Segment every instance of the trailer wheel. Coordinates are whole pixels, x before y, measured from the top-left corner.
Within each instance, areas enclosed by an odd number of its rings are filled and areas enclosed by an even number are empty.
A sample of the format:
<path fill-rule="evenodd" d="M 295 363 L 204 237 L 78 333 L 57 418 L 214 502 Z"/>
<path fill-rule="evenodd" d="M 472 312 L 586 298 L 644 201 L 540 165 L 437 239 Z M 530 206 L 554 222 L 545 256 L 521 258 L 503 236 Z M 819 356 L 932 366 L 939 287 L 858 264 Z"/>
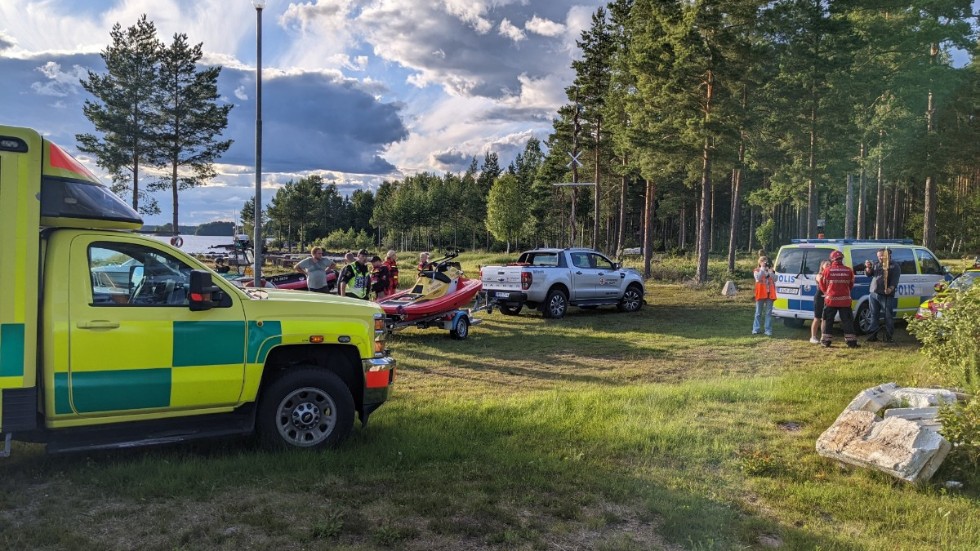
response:
<path fill-rule="evenodd" d="M 468 337 L 470 325 L 469 319 L 464 314 L 456 323 L 453 329 L 450 330 L 450 335 L 453 339 L 460 340 L 464 340 Z"/>
<path fill-rule="evenodd" d="M 335 374 L 322 368 L 300 367 L 287 370 L 262 393 L 257 413 L 256 429 L 262 446 L 268 449 L 277 450 L 290 448 L 317 449 L 335 447 L 348 437 L 353 427 L 354 415 L 354 403 L 350 391 L 344 382 Z"/>

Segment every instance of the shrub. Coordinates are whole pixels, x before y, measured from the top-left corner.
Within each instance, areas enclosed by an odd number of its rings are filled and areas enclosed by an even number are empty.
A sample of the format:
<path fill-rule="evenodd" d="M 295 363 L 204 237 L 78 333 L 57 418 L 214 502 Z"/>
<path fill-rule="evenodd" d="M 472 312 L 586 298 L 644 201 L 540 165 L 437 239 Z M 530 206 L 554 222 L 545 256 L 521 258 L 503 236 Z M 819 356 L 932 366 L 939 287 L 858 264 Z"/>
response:
<path fill-rule="evenodd" d="M 942 433 L 954 446 L 954 455 L 974 465 L 980 464 L 980 398 L 977 394 L 980 389 L 980 285 L 975 284 L 970 289 L 954 291 L 950 298 L 952 306 L 941 311 L 942 316 L 910 321 L 909 331 L 921 341 L 923 353 L 931 359 L 939 374 L 946 382 L 970 393 L 971 397 L 941 410 Z"/>

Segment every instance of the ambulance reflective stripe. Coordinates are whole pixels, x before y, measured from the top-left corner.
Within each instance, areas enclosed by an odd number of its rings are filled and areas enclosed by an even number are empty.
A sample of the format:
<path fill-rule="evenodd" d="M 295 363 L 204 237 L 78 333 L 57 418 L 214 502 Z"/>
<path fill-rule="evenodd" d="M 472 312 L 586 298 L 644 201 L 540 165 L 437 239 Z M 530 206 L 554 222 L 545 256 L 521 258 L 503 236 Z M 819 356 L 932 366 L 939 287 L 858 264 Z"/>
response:
<path fill-rule="evenodd" d="M 25 329 L 24 324 L 2 324 L 0 327 L 0 378 L 5 377 L 23 377 L 25 349 L 24 342 Z"/>

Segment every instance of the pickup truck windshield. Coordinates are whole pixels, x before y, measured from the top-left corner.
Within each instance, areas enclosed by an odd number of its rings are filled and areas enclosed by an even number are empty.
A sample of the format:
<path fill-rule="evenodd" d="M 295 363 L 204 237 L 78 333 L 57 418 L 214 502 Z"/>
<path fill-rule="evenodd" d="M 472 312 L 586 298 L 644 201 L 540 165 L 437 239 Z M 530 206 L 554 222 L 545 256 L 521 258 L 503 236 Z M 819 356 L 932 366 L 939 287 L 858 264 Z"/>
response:
<path fill-rule="evenodd" d="M 137 223 L 142 224 L 142 219 L 134 210 L 102 185 L 82 180 L 54 177 L 46 177 L 42 179 L 41 192 L 41 216 L 52 218 L 70 218 L 108 220 Z"/>

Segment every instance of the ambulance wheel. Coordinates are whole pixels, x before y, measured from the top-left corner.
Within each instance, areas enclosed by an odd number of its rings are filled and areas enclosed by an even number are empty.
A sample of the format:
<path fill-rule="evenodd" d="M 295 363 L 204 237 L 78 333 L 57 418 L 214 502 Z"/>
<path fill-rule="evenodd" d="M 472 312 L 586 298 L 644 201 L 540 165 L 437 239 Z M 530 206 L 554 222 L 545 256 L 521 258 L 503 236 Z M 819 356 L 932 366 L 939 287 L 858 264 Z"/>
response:
<path fill-rule="evenodd" d="M 519 315 L 524 305 L 520 303 L 515 306 L 511 306 L 505 303 L 499 303 L 497 307 L 503 315 L 514 316 Z"/>
<path fill-rule="evenodd" d="M 540 307 L 545 318 L 560 319 L 565 315 L 568 305 L 568 299 L 564 292 L 558 289 L 551 289 L 548 293 L 545 300 Z"/>
<path fill-rule="evenodd" d="M 865 301 L 858 309 L 855 316 L 854 323 L 855 329 L 857 334 L 865 334 L 869 333 L 872 325 L 872 321 L 869 302 Z"/>
<path fill-rule="evenodd" d="M 643 304 L 643 291 L 641 286 L 635 283 L 629 285 L 623 295 L 620 301 L 617 305 L 617 309 L 622 312 L 635 312 L 640 310 Z"/>
<path fill-rule="evenodd" d="M 293 448 L 310 449 L 334 448 L 347 438 L 352 430 L 354 419 L 354 401 L 348 388 L 338 376 L 324 369 L 311 367 L 301 367 L 287 370 L 271 383 L 263 393 L 258 407 L 256 428 L 261 445 L 267 449 L 276 450 Z"/>
<path fill-rule="evenodd" d="M 466 316 L 462 316 L 456 323 L 454 328 L 450 331 L 450 335 L 453 339 L 460 340 L 464 340 L 468 337 L 470 324 L 468 319 Z"/>

